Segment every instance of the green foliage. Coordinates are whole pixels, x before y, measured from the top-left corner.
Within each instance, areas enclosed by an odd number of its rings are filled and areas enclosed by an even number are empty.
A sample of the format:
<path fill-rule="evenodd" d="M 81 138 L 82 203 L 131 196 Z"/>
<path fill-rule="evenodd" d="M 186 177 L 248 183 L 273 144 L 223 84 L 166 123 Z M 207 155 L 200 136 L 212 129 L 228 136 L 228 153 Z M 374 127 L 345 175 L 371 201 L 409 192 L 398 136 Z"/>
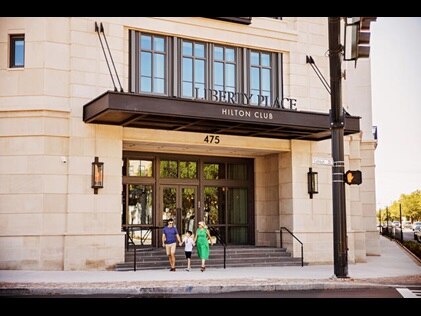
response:
<path fill-rule="evenodd" d="M 388 213 L 389 217 L 389 221 L 399 220 L 400 215 L 399 208 L 401 204 L 402 217 L 406 217 L 407 220 L 411 220 L 412 222 L 421 220 L 421 190 L 417 190 L 409 194 L 401 194 L 399 200 L 395 201 L 390 205 L 382 209 L 379 209 L 377 213 L 377 218 L 379 218 L 379 211 L 381 215 L 381 221 L 385 222 Z"/>
<path fill-rule="evenodd" d="M 416 241 L 411 241 L 405 240 L 407 241 L 403 241 L 403 245 L 415 255 L 419 258 L 421 259 L 421 243 L 420 243 Z"/>

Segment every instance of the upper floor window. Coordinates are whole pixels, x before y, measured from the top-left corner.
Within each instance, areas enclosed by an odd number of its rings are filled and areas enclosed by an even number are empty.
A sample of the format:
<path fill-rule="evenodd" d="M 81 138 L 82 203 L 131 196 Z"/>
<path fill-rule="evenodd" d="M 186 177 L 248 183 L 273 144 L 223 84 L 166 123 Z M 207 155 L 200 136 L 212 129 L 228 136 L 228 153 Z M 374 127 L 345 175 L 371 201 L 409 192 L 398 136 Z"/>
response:
<path fill-rule="evenodd" d="M 139 91 L 141 92 L 161 94 L 167 94 L 167 57 L 166 59 L 167 51 L 166 38 L 161 36 L 151 35 L 142 33 L 139 37 L 139 72 L 140 76 L 139 81 Z"/>
<path fill-rule="evenodd" d="M 213 48 L 213 90 L 221 90 L 234 93 L 237 92 L 237 86 L 236 69 L 237 65 L 236 58 L 236 49 L 231 47 L 227 47 L 215 45 Z"/>
<path fill-rule="evenodd" d="M 182 53 L 181 62 L 182 63 L 181 76 L 182 80 L 181 85 L 181 96 L 186 97 L 195 97 L 204 98 L 204 96 L 206 85 L 206 60 L 207 62 L 206 53 L 206 47 L 204 43 L 194 42 L 182 40 L 181 47 L 181 55 Z"/>
<path fill-rule="evenodd" d="M 130 31 L 130 91 L 138 93 L 154 94 L 232 104 L 266 106 L 279 108 L 282 101 L 282 54 L 278 53 L 212 43 L 203 42 L 175 37 L 151 34 L 135 31 Z"/>
<path fill-rule="evenodd" d="M 25 43 L 23 34 L 18 34 L 20 35 L 10 35 L 10 68 L 20 68 L 24 67 Z"/>
<path fill-rule="evenodd" d="M 272 103 L 272 70 L 271 53 L 266 52 L 254 51 L 250 51 L 250 92 L 252 95 L 251 100 L 251 104 L 258 105 L 267 105 Z"/>

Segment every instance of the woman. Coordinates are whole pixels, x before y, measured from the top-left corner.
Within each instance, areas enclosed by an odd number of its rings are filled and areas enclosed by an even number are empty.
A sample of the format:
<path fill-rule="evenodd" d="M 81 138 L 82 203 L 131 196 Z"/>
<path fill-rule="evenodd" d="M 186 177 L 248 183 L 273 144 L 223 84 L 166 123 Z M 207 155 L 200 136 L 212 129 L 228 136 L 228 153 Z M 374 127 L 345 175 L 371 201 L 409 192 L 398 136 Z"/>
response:
<path fill-rule="evenodd" d="M 205 259 L 206 261 L 209 257 L 209 247 L 208 238 L 211 242 L 211 245 L 213 245 L 213 242 L 209 232 L 205 227 L 205 223 L 202 221 L 198 223 L 199 227 L 196 232 L 194 242 L 196 245 L 199 258 L 202 259 L 201 271 L 203 272 L 206 269 L 205 264 Z"/>

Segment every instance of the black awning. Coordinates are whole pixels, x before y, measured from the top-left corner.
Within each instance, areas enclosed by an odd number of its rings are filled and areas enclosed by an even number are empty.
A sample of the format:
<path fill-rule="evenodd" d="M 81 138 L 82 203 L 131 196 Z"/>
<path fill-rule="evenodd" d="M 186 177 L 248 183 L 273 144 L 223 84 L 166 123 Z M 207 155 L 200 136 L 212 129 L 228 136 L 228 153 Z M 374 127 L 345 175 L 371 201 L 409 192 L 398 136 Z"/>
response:
<path fill-rule="evenodd" d="M 125 127 L 144 128 L 232 135 L 286 139 L 323 140 L 331 137 L 329 113 L 297 111 L 255 106 L 246 106 L 212 102 L 208 101 L 146 95 L 107 91 L 85 105 L 83 109 L 83 120 L 87 123 L 116 125 Z M 359 123 L 360 117 L 346 115 L 344 135 L 360 132 Z"/>

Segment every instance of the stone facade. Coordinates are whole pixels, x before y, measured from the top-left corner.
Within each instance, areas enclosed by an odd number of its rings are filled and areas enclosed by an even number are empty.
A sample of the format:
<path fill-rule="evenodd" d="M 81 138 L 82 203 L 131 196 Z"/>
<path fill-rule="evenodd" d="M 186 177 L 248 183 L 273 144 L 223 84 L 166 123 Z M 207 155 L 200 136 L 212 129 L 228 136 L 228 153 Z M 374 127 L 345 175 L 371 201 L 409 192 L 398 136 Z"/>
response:
<path fill-rule="evenodd" d="M 311 55 L 324 75 L 328 77 L 327 38 L 327 18 L 253 18 L 251 26 L 198 17 L 164 17 L 85 18 L 81 17 L 0 18 L 0 177 L 0 269 L 59 270 L 100 270 L 112 268 L 114 264 L 124 261 L 124 234 L 121 230 L 122 151 L 126 149 L 153 152 L 170 152 L 197 155 L 210 155 L 254 158 L 255 200 L 255 240 L 257 246 L 274 246 L 279 244 L 279 226 L 286 226 L 304 242 L 305 262 L 333 262 L 331 166 L 312 164 L 312 157 L 331 157 L 330 139 L 318 142 L 231 136 L 225 136 L 224 146 L 210 147 L 202 143 L 203 135 L 197 133 L 130 128 L 83 123 L 83 105 L 113 87 L 94 25 L 95 21 L 103 23 L 108 42 L 123 87 L 127 92 L 129 81 L 129 29 L 283 53 L 283 95 L 297 98 L 300 110 L 327 113 L 330 108 L 330 98 L 314 72 L 306 62 L 306 55 Z M 349 262 L 364 262 L 367 255 L 379 255 L 378 236 L 375 229 L 375 168 L 374 157 L 375 143 L 371 131 L 370 61 L 362 61 L 355 70 L 350 65 L 348 78 L 344 82 L 344 107 L 348 112 L 361 117 L 361 133 L 345 137 L 345 169 L 361 169 L 364 176 L 363 185 L 346 187 Z M 25 34 L 25 68 L 9 68 L 9 39 L 12 34 Z M 105 165 L 105 185 L 96 196 L 91 188 L 91 163 L 96 155 Z M 319 173 L 319 193 L 310 200 L 307 191 L 307 174 L 309 166 Z M 300 255 L 300 245 L 285 237 L 285 244 L 295 257 Z"/>

